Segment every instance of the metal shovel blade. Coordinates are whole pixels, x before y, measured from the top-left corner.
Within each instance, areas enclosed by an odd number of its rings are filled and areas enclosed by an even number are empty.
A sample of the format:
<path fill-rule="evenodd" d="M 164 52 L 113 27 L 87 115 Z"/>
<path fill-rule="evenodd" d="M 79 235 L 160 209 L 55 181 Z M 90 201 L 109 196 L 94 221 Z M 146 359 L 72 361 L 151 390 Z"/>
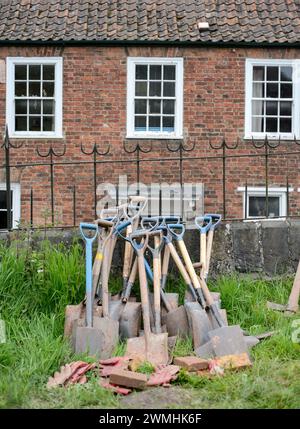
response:
<path fill-rule="evenodd" d="M 65 311 L 64 335 L 64 337 L 71 337 L 72 333 L 73 325 L 76 320 L 80 319 L 83 308 L 84 307 L 82 301 L 80 304 L 76 305 L 67 305 Z"/>
<path fill-rule="evenodd" d="M 201 308 L 200 304 L 197 302 L 185 302 L 185 307 L 187 314 L 194 347 L 195 349 L 206 343 L 209 339 L 208 333 L 212 330 L 212 326 L 207 314 L 205 310 Z"/>
<path fill-rule="evenodd" d="M 111 357 L 112 354 L 118 342 L 119 324 L 118 322 L 109 318 L 105 318 L 93 317 L 93 327 L 81 326 L 83 323 L 74 324 L 74 347 L 75 353 L 86 353 L 92 356 L 97 356 L 98 358 L 105 359 Z"/>
<path fill-rule="evenodd" d="M 189 326 L 188 319 L 185 307 L 181 306 L 176 309 L 171 311 L 166 315 L 165 319 L 167 330 L 168 333 L 170 337 L 174 336 L 178 336 L 182 338 L 184 338 L 188 337 L 189 333 Z"/>
<path fill-rule="evenodd" d="M 168 354 L 168 333 L 156 334 L 151 333 L 147 350 L 146 346 L 145 336 L 140 337 L 130 338 L 127 341 L 126 357 L 127 356 L 132 359 L 139 358 L 146 361 L 150 362 L 155 365 L 167 364 L 169 359 Z"/>
<path fill-rule="evenodd" d="M 123 341 L 125 339 L 137 337 L 141 326 L 141 303 L 137 302 L 132 302 L 128 301 L 125 305 L 125 307 L 123 303 L 123 311 L 120 318 L 119 325 L 119 329 L 120 337 Z"/>

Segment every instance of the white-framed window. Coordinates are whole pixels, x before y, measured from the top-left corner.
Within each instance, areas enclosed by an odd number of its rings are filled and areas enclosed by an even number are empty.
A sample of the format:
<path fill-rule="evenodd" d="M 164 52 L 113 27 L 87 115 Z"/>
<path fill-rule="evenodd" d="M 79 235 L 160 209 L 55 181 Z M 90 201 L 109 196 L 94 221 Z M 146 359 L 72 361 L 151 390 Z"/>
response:
<path fill-rule="evenodd" d="M 245 187 L 238 187 L 237 191 L 243 193 L 243 218 L 248 219 L 262 218 L 266 217 L 266 187 L 247 187 L 247 194 Z M 275 187 L 269 187 L 268 190 L 268 218 L 274 218 L 283 217 L 287 216 L 287 188 Z M 289 192 L 293 192 L 293 188 L 289 188 Z"/>
<path fill-rule="evenodd" d="M 7 121 L 10 136 L 16 138 L 62 138 L 62 57 L 7 57 L 7 80 L 6 103 L 6 123 Z"/>
<path fill-rule="evenodd" d="M 182 138 L 183 130 L 183 58 L 151 58 L 129 57 L 127 61 L 127 138 Z"/>
<path fill-rule="evenodd" d="M 12 223 L 12 227 L 17 229 L 20 218 L 20 209 L 21 189 L 19 183 L 11 183 L 11 209 L 12 217 L 11 215 Z M 0 230 L 7 229 L 7 202 L 6 198 L 7 194 L 6 189 L 6 183 L 0 183 Z"/>
<path fill-rule="evenodd" d="M 270 139 L 291 139 L 300 137 L 300 87 L 299 83 L 300 73 L 300 60 L 246 59 L 246 66 L 245 89 L 246 96 L 245 101 L 245 138 L 263 138 L 267 135 Z"/>

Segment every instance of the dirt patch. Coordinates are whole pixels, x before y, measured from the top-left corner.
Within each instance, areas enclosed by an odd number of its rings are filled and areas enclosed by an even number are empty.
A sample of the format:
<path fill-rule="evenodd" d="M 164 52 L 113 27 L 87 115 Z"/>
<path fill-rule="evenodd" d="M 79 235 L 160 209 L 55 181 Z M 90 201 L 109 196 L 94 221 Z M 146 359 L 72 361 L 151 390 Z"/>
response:
<path fill-rule="evenodd" d="M 193 397 L 192 391 L 190 390 L 174 386 L 168 388 L 158 387 L 140 392 L 136 392 L 120 400 L 120 408 L 154 409 L 177 408 L 190 408 Z"/>

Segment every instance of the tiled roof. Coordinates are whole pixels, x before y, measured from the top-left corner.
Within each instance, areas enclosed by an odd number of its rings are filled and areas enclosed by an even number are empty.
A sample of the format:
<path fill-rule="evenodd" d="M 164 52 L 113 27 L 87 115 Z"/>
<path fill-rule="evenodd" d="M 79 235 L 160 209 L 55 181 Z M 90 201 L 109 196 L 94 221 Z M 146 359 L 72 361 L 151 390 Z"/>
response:
<path fill-rule="evenodd" d="M 108 41 L 183 41 L 224 42 L 293 43 L 300 42 L 300 0 L 143 0 L 7 0 L 2 0 L 0 4 L 0 40 L 23 41 L 31 40 L 36 41 Z M 198 22 L 209 22 L 209 30 L 199 31 Z"/>

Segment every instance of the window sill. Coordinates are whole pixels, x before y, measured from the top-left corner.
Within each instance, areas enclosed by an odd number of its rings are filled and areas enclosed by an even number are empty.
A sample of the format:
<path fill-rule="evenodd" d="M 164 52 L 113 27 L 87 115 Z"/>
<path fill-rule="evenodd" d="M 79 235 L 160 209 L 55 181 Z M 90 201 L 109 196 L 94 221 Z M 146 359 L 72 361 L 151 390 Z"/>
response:
<path fill-rule="evenodd" d="M 264 140 L 267 136 L 268 140 L 284 140 L 289 141 L 294 140 L 295 136 L 294 134 L 267 134 L 261 133 L 263 134 L 257 134 L 245 135 L 243 139 L 246 140 Z M 296 136 L 296 140 L 300 138 L 300 136 Z"/>
<path fill-rule="evenodd" d="M 10 133 L 9 136 L 13 139 L 57 139 L 62 139 L 64 138 L 63 134 L 55 134 L 51 133 L 47 134 L 46 133 L 34 134 L 30 133 L 26 134 L 22 133 Z"/>
<path fill-rule="evenodd" d="M 138 139 L 165 140 L 181 140 L 183 139 L 183 135 L 167 134 L 146 134 L 142 133 L 144 134 L 134 134 L 126 135 L 126 139 Z"/>

